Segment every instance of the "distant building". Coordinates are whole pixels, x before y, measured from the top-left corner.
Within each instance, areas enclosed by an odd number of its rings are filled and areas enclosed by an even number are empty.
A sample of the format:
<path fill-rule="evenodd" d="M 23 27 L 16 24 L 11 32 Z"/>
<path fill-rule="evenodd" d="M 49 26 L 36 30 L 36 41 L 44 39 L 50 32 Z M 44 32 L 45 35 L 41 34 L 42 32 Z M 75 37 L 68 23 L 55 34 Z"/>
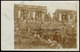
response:
<path fill-rule="evenodd" d="M 45 16 L 46 18 L 47 11 L 47 7 L 45 6 L 41 6 L 29 5 L 16 4 L 14 4 L 14 19 L 18 19 L 16 18 L 20 19 L 21 18 L 25 20 L 44 20 Z"/>
<path fill-rule="evenodd" d="M 54 14 L 54 17 L 56 21 L 61 22 L 65 22 L 69 23 L 72 22 L 76 22 L 77 18 L 77 14 L 76 11 L 72 10 L 69 10 L 57 9 Z"/>

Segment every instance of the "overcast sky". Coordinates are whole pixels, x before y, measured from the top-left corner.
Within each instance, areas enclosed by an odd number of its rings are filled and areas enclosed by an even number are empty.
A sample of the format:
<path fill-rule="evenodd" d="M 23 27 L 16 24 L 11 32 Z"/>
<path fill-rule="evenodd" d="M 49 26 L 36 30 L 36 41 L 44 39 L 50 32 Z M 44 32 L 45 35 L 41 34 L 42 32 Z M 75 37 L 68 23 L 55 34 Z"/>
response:
<path fill-rule="evenodd" d="M 78 4 L 74 1 L 72 2 L 68 1 L 70 2 L 64 1 L 56 1 L 58 2 L 52 1 L 43 1 L 45 2 L 41 1 L 25 1 L 27 2 L 24 1 L 22 2 L 17 2 L 15 3 L 20 3 L 18 4 L 23 3 L 29 5 L 34 5 L 47 6 L 47 11 L 51 13 L 51 14 L 54 13 L 55 10 L 58 9 L 63 9 L 72 10 L 76 10 L 76 5 Z"/>
<path fill-rule="evenodd" d="M 26 4 L 26 5 L 38 5 L 38 6 L 40 5 L 40 6 L 47 6 L 47 12 L 50 12 L 51 15 L 52 16 L 52 13 L 54 13 L 54 12 L 56 9 L 67 9 L 67 10 L 76 10 L 77 9 L 77 1 L 4 1 L 1 3 L 1 8 L 8 9 L 9 8 L 11 10 L 12 9 L 10 6 L 13 6 L 14 3 L 16 3 L 16 4 Z M 5 6 L 5 7 L 4 7 Z M 11 9 L 10 8 L 11 8 Z M 14 8 L 13 9 L 14 9 Z M 3 11 L 4 11 L 4 10 Z"/>
<path fill-rule="evenodd" d="M 47 6 L 47 12 L 50 12 L 51 16 L 53 12 L 54 13 L 55 10 L 58 9 L 63 9 L 72 10 L 76 10 L 76 6 L 78 4 L 76 2 L 72 2 L 68 1 L 70 2 L 62 1 L 64 2 L 60 1 L 56 1 L 58 2 L 52 1 L 43 1 L 45 2 L 41 1 L 28 1 L 24 2 L 25 1 L 21 2 L 18 3 L 22 3 L 32 5 L 38 5 L 43 6 Z"/>

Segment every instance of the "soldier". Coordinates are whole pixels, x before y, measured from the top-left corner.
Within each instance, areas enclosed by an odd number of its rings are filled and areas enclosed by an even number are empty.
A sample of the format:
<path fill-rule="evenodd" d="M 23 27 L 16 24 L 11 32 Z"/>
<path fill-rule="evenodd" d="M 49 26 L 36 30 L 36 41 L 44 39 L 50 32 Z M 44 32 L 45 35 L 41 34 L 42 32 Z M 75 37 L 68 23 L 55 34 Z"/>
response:
<path fill-rule="evenodd" d="M 62 40 L 60 32 L 56 32 L 54 36 L 53 35 L 53 39 L 59 43 L 61 43 Z"/>

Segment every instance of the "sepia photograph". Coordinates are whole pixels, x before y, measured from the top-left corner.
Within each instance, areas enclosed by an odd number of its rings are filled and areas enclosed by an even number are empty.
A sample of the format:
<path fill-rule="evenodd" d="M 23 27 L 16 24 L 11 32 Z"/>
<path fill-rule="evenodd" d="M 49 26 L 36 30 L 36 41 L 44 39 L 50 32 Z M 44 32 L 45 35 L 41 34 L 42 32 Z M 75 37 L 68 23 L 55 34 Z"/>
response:
<path fill-rule="evenodd" d="M 78 32 L 79 26 L 78 27 L 79 19 L 79 12 L 78 14 L 79 8 L 79 3 L 76 1 L 66 1 L 68 2 L 64 1 L 16 1 L 12 2 L 14 1 L 8 2 L 9 1 L 5 1 L 1 2 L 1 16 L 2 20 L 1 24 L 2 28 L 1 26 L 2 35 L 1 33 L 2 42 L 0 43 L 2 43 L 1 47 L 3 47 L 3 50 L 5 46 L 4 45 L 9 45 L 8 49 L 9 48 L 9 46 L 10 48 L 12 43 L 13 50 L 18 49 L 18 50 L 29 49 L 33 49 L 31 50 L 36 49 L 36 50 L 45 49 L 43 50 L 51 49 L 53 50 L 58 49 L 56 50 L 61 49 L 78 49 L 79 45 L 79 36 Z M 4 39 L 2 37 L 4 37 L 7 32 L 8 32 L 6 39 Z M 9 43 L 5 43 L 7 44 L 3 43 L 7 41 L 6 40 L 7 39 L 8 42 L 11 42 Z M 7 48 L 6 46 L 5 50 Z"/>

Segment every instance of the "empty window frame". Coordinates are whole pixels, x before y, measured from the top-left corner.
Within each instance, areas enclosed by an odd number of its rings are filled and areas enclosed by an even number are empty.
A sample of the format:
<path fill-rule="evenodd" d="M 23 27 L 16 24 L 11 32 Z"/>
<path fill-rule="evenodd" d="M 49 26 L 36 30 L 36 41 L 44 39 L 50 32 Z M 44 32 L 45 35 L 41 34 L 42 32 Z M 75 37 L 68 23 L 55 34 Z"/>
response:
<path fill-rule="evenodd" d="M 21 12 L 19 9 L 18 14 L 18 18 L 20 18 Z"/>
<path fill-rule="evenodd" d="M 63 20 L 62 19 L 62 14 L 60 12 L 59 17 L 59 21 Z"/>
<path fill-rule="evenodd" d="M 69 13 L 68 18 L 69 21 L 71 16 L 71 15 Z"/>
<path fill-rule="evenodd" d="M 33 12 L 33 19 L 35 19 L 35 12 Z"/>

